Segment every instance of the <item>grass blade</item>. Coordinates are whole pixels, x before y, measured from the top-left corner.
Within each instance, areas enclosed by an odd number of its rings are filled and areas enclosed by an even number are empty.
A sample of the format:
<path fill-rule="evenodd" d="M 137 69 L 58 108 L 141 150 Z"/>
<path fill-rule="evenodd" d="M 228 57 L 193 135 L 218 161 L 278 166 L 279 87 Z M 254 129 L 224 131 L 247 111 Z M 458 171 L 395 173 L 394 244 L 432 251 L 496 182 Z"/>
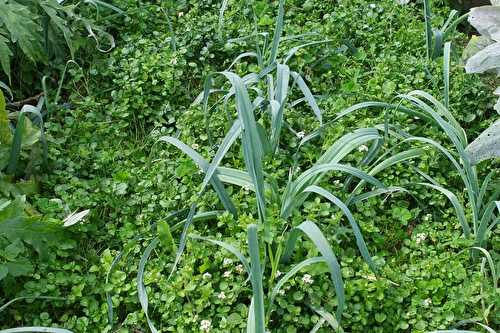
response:
<path fill-rule="evenodd" d="M 489 265 L 492 277 L 493 282 L 493 286 L 496 290 L 498 287 L 498 276 L 496 272 L 495 265 L 495 264 L 489 252 L 485 249 L 481 247 L 471 247 L 471 248 L 479 251 L 482 252 L 482 253 L 486 259 Z"/>

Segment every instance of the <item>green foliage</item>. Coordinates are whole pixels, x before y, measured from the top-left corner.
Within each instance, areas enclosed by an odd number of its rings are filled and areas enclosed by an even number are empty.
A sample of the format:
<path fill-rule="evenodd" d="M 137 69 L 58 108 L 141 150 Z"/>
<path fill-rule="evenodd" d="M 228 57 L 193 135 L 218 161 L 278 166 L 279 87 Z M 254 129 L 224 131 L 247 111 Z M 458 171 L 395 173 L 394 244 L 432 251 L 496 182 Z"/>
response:
<path fill-rule="evenodd" d="M 65 45 L 69 51 L 70 56 L 73 57 L 77 48 L 76 35 L 84 30 L 95 39 L 99 50 L 107 51 L 100 46 L 102 36 L 108 40 L 110 49 L 114 46 L 114 40 L 112 36 L 101 29 L 94 20 L 81 15 L 77 10 L 78 5 L 64 5 L 63 1 L 51 0 L 22 2 L 9 0 L 1 0 L 0 5 L 0 64 L 4 72 L 11 81 L 11 60 L 15 53 L 13 48 L 18 48 L 31 62 L 42 62 L 46 63 L 55 56 L 61 59 L 65 58 L 63 50 Z M 97 7 L 107 8 L 121 13 L 118 8 L 101 1 L 88 1 Z"/>
<path fill-rule="evenodd" d="M 40 260 L 48 260 L 50 253 L 50 249 L 55 246 L 62 236 L 60 226 L 53 223 L 41 221 L 37 216 L 28 216 L 25 212 L 25 202 L 23 197 L 19 197 L 12 201 L 2 199 L 0 207 L 0 227 L 2 255 L 2 262 L 0 265 L 0 281 L 7 278 L 11 279 L 20 276 L 27 276 L 33 273 L 34 266 L 30 258 L 30 251 L 34 250 L 38 253 Z M 7 280 L 6 283 L 12 283 L 12 280 Z"/>
<path fill-rule="evenodd" d="M 233 122 L 227 119 L 223 103 L 214 103 L 210 115 L 211 143 L 204 127 L 205 117 L 202 108 L 190 104 L 202 89 L 205 75 L 227 68 L 241 52 L 256 50 L 254 40 L 226 43 L 225 37 L 250 35 L 254 28 L 251 9 L 242 1 L 228 1 L 220 34 L 219 20 L 222 1 L 172 1 L 168 11 L 177 50 L 172 49 L 172 35 L 165 16 L 165 7 L 155 2 L 120 0 L 116 5 L 127 10 L 128 16 L 116 23 L 117 48 L 105 60 L 96 58 L 81 70 L 70 69 L 60 97 L 67 103 L 56 106 L 45 124 L 51 173 L 41 178 L 41 192 L 31 197 L 32 206 L 46 216 L 60 220 L 71 210 L 92 208 L 91 222 L 74 225 L 79 234 L 72 248 L 64 240 L 56 250 L 58 256 L 47 265 L 40 263 L 33 277 L 19 279 L 17 295 L 63 296 L 65 300 L 36 300 L 13 304 L 0 314 L 0 328 L 27 325 L 61 327 L 77 332 L 148 332 L 148 324 L 135 290 L 139 262 L 152 234 L 166 221 L 175 244 L 179 240 L 192 202 L 197 208 L 187 232 L 231 244 L 245 253 L 248 224 L 258 224 L 255 197 L 249 175 L 233 172 L 246 170 L 237 138 L 215 170 L 239 214 L 224 213 L 216 192 L 209 186 L 199 194 L 207 174 L 200 173 L 195 163 L 172 146 L 154 144 L 162 136 L 174 136 L 197 152 L 205 161 L 212 163 Z M 363 233 L 363 238 L 379 270 L 375 276 L 360 255 L 348 218 L 328 200 L 312 193 L 286 220 L 280 219 L 280 190 L 286 187 L 290 165 L 296 177 L 312 167 L 328 148 L 355 128 L 377 128 L 378 136 L 383 137 L 384 112 L 359 111 L 331 121 L 350 105 L 367 100 L 388 100 L 400 91 L 425 90 L 436 96 L 443 94 L 439 62 L 427 63 L 422 38 L 424 34 L 421 1 L 398 7 L 392 0 L 370 2 L 359 0 L 329 2 L 288 0 L 284 5 L 286 12 L 277 60 L 299 42 L 286 38 L 309 32 L 318 33 L 304 40 L 330 38 L 331 42 L 300 49 L 286 64 L 303 77 L 321 110 L 324 127 L 317 132 L 318 120 L 305 102 L 287 107 L 278 151 L 263 158 L 267 217 L 276 243 L 286 244 L 281 234 L 285 225 L 293 227 L 308 219 L 318 225 L 339 260 L 346 300 L 342 326 L 349 332 L 418 332 L 452 329 L 462 318 L 474 318 L 494 328 L 498 327 L 498 303 L 487 261 L 481 271 L 482 260 L 470 261 L 468 249 L 474 242 L 465 239 L 453 207 L 439 191 L 407 186 L 422 181 L 412 165 L 429 174 L 465 202 L 459 175 L 437 151 L 419 146 L 423 153 L 380 170 L 371 168 L 378 163 L 361 164 L 367 153 L 362 143 L 341 161 L 383 181 L 387 188 L 359 187 L 355 195 L 349 193 L 360 184 L 344 174 L 332 171 L 316 184 L 344 201 Z M 175 273 L 169 278 L 176 257 L 168 241 L 152 250 L 142 277 L 149 301 L 148 315 L 160 331 L 197 332 L 209 322 L 211 332 L 244 332 L 253 288 L 239 262 L 228 263 L 227 252 L 193 240 L 187 242 Z M 330 332 L 328 313 L 336 313 L 338 302 L 326 265 L 318 262 L 301 269 L 277 262 L 279 255 L 259 230 L 264 291 L 269 292 L 283 276 L 280 271 L 299 270 L 276 292 L 267 328 L 273 332 Z M 450 111 L 472 139 L 490 125 L 493 102 L 488 93 L 489 83 L 464 73 L 451 63 Z M 391 114 L 390 122 L 415 135 L 431 137 L 453 151 L 440 131 L 416 118 L 426 119 L 424 114 Z M 280 2 L 252 1 L 260 31 L 272 31 Z M 304 240 L 296 247 L 293 262 L 314 261 L 319 254 L 312 243 Z M 254 57 L 236 62 L 230 70 L 240 76 L 260 72 Z M 379 152 L 381 161 L 408 147 L 390 136 Z M 435 1 L 433 20 L 439 27 L 444 23 L 450 10 Z M 493 230 L 489 247 L 493 262 L 498 260 L 498 229 Z M 495 161 L 485 161 L 476 166 L 480 179 L 497 166 Z M 255 117 L 270 137 L 269 114 L 258 111 Z M 317 138 L 302 145 L 287 125 L 306 136 L 314 132 Z M 289 102 L 302 100 L 301 91 L 290 85 Z M 459 329 L 480 331 L 481 327 L 468 322 Z M 234 119 L 237 113 L 231 98 L 227 105 Z M 217 80 L 215 86 L 230 90 L 230 85 Z M 467 38 L 457 31 L 458 46 Z M 253 87 L 267 89 L 264 79 Z M 277 192 L 273 192 L 273 178 L 277 180 Z M 370 150 L 376 139 L 364 145 Z M 114 310 L 109 320 L 109 302 Z M 468 206 L 465 217 L 470 221 Z"/>

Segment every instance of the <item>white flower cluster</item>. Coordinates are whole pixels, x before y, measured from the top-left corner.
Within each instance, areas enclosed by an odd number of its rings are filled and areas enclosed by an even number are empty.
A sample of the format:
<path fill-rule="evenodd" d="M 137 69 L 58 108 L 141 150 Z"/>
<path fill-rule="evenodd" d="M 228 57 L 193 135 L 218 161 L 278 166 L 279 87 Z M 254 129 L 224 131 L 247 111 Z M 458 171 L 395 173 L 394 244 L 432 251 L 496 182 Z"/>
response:
<path fill-rule="evenodd" d="M 416 236 L 416 243 L 419 244 L 426 240 L 427 237 L 426 234 L 422 233 L 418 233 Z"/>
<path fill-rule="evenodd" d="M 303 283 L 308 284 L 312 284 L 314 281 L 311 276 L 312 275 L 306 274 L 304 274 L 304 276 L 302 278 Z"/>
<path fill-rule="evenodd" d="M 203 332 L 209 332 L 211 328 L 211 321 L 209 320 L 202 320 L 200 324 L 200 330 Z"/>

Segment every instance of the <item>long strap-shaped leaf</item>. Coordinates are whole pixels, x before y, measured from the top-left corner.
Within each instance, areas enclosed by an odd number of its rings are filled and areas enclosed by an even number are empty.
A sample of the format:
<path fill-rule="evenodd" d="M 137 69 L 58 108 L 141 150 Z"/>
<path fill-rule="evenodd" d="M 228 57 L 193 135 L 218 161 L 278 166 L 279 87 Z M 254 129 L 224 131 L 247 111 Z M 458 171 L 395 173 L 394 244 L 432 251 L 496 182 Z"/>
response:
<path fill-rule="evenodd" d="M 250 256 L 251 270 L 251 281 L 253 292 L 253 304 L 255 327 L 255 333 L 265 333 L 265 321 L 264 298 L 262 280 L 262 268 L 260 262 L 260 254 L 257 230 L 257 225 L 252 224 L 248 226 L 248 243 Z"/>
<path fill-rule="evenodd" d="M 241 133 L 241 124 L 239 120 L 236 120 L 233 124 L 231 128 L 226 135 L 218 149 L 216 155 L 212 161 L 205 175 L 201 188 L 201 192 L 203 192 L 205 188 L 208 184 L 212 178 L 217 168 L 224 157 L 232 145 L 234 143 Z"/>
<path fill-rule="evenodd" d="M 36 116 L 40 123 L 40 141 L 42 145 L 43 153 L 43 161 L 44 167 L 47 167 L 47 145 L 45 139 L 43 118 L 41 114 L 39 109 L 31 105 L 24 105 L 22 109 L 19 113 L 18 119 L 12 142 L 9 161 L 7 168 L 7 174 L 13 174 L 16 172 L 17 166 L 20 156 L 21 149 L 23 136 L 25 128 L 25 119 L 26 115 L 30 113 Z"/>
<path fill-rule="evenodd" d="M 165 136 L 159 139 L 159 141 L 165 142 L 173 145 L 186 154 L 192 159 L 203 172 L 207 172 L 210 164 L 199 154 L 190 147 L 185 144 L 176 138 Z M 220 180 L 219 179 L 216 171 L 211 177 L 210 182 L 214 188 L 226 210 L 235 216 L 238 215 L 236 209 L 233 203 Z"/>
<path fill-rule="evenodd" d="M 357 223 L 349 209 L 339 198 L 335 196 L 331 193 L 320 187 L 314 185 L 308 187 L 303 191 L 307 192 L 311 192 L 316 193 L 322 196 L 337 206 L 343 213 L 347 218 L 350 224 L 356 239 L 356 243 L 360 251 L 362 256 L 372 270 L 372 271 L 376 272 L 377 268 L 370 255 L 360 229 Z"/>
<path fill-rule="evenodd" d="M 465 237 L 469 237 L 471 232 L 466 218 L 464 209 L 462 205 L 459 201 L 455 194 L 441 186 L 433 184 L 427 183 L 418 183 L 420 185 L 435 189 L 437 190 L 446 196 L 452 204 L 456 212 L 459 221 L 462 227 Z"/>
<path fill-rule="evenodd" d="M 396 164 L 418 157 L 424 154 L 424 150 L 419 148 L 411 149 L 392 155 L 387 158 L 381 158 L 376 161 L 375 164 L 368 173 L 369 175 L 374 176 L 380 172 Z M 356 186 L 352 192 L 352 194 L 347 203 L 348 207 L 350 205 L 351 201 L 354 197 L 354 194 L 358 192 L 360 188 L 362 188 L 366 181 L 361 180 Z"/>
<path fill-rule="evenodd" d="M 188 232 L 189 228 L 193 222 L 193 219 L 195 215 L 196 209 L 196 203 L 193 203 L 190 208 L 189 212 L 184 224 L 183 230 L 180 237 L 179 246 L 177 250 L 175 260 L 168 278 L 168 280 L 172 277 L 180 260 L 186 245 Z"/>
<path fill-rule="evenodd" d="M 261 222 L 264 223 L 265 219 L 264 176 L 263 178 L 262 161 L 263 153 L 262 146 L 252 106 L 247 89 L 242 79 L 237 75 L 231 72 L 226 71 L 221 73 L 230 81 L 235 91 L 236 105 L 238 113 L 243 129 L 242 141 L 245 164 L 248 172 L 253 181 L 257 198 L 259 215 Z"/>
<path fill-rule="evenodd" d="M 373 185 L 378 188 L 385 188 L 384 184 L 372 176 L 358 169 L 351 166 L 334 163 L 325 164 L 315 165 L 300 175 L 285 191 L 283 195 L 281 212 L 281 216 L 285 218 L 289 216 L 294 208 L 300 206 L 306 199 L 309 193 L 303 191 L 308 186 L 316 184 L 319 178 L 318 175 L 322 175 L 331 171 L 340 171 L 351 175 L 361 179 Z"/>
<path fill-rule="evenodd" d="M 56 328 L 44 327 L 40 327 L 36 326 L 38 327 L 20 327 L 2 330 L 0 330 L 0 333 L 23 333 L 36 332 L 57 333 L 74 333 L 71 331 L 66 329 Z"/>
<path fill-rule="evenodd" d="M 283 122 L 283 118 L 284 108 L 288 95 L 290 74 L 290 70 L 287 65 L 277 64 L 277 79 L 275 93 L 275 99 L 277 103 L 278 107 L 276 111 L 272 112 L 272 129 L 271 140 L 274 152 L 276 150 L 279 143 L 279 139 Z"/>
<path fill-rule="evenodd" d="M 153 249 L 159 244 L 159 237 L 155 237 L 147 247 L 140 259 L 138 270 L 137 279 L 137 287 L 139 300 L 143 311 L 146 317 L 146 320 L 150 329 L 152 333 L 157 333 L 158 331 L 149 317 L 148 308 L 149 303 L 146 289 L 144 285 L 144 274 L 145 266 Z"/>
<path fill-rule="evenodd" d="M 325 262 L 325 258 L 321 256 L 319 257 L 315 257 L 306 259 L 302 261 L 294 266 L 277 282 L 272 291 L 269 302 L 269 310 L 272 310 L 272 306 L 277 295 L 286 282 L 296 274 L 302 269 L 308 266 L 321 262 Z"/>
<path fill-rule="evenodd" d="M 278 15 L 276 22 L 276 24 L 271 49 L 270 57 L 268 62 L 269 64 L 275 62 L 277 57 L 278 49 L 280 41 L 284 23 L 284 8 L 285 0 L 280 0 L 279 4 Z"/>
<path fill-rule="evenodd" d="M 321 253 L 325 260 L 330 272 L 332 281 L 337 295 L 338 303 L 336 314 L 339 324 L 345 307 L 345 300 L 344 287 L 340 267 L 336 257 L 324 235 L 315 223 L 310 221 L 305 221 L 291 231 L 283 254 L 282 261 L 285 263 L 289 261 L 293 253 L 297 239 L 301 233 L 306 234 L 310 240 L 314 243 L 319 252 Z"/>
<path fill-rule="evenodd" d="M 294 80 L 294 81 L 297 85 L 303 94 L 306 101 L 313 111 L 321 126 L 323 125 L 322 120 L 322 113 L 318 105 L 317 105 L 316 101 L 309 88 L 301 76 L 297 72 L 291 71 L 290 73 Z"/>

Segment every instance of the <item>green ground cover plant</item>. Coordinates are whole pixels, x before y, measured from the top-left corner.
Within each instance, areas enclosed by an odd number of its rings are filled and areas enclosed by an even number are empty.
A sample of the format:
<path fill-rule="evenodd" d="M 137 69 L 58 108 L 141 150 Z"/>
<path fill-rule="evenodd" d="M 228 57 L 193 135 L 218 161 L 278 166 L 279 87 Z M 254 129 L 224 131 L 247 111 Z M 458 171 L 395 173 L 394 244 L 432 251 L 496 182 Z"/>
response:
<path fill-rule="evenodd" d="M 53 332 L 149 332 L 152 326 L 159 332 L 237 332 L 268 329 L 272 332 L 423 332 L 457 330 L 484 332 L 498 331 L 498 264 L 499 242 L 495 193 L 498 182 L 498 158 L 467 164 L 468 139 L 477 138 L 495 122 L 493 86 L 489 77 L 466 74 L 458 56 L 470 37 L 462 33 L 465 21 L 447 39 L 453 47 L 443 46 L 443 54 L 430 61 L 426 58 L 424 4 L 421 0 L 402 5 L 392 0 L 374 1 L 182 1 L 168 2 L 121 0 L 111 3 L 127 13 L 109 18 L 109 32 L 115 36 L 116 48 L 108 54 L 88 56 L 80 68 L 70 66 L 57 103 L 50 103 L 50 117 L 44 119 L 48 172 L 38 175 L 38 190 L 26 196 L 24 218 L 31 219 L 30 208 L 38 213 L 36 221 L 60 226 L 69 212 L 90 210 L 85 220 L 66 230 L 47 260 L 39 260 L 37 250 L 28 242 L 16 242 L 17 257 L 29 260 L 31 275 L 15 276 L 15 288 L 1 285 L 0 329 L 16 327 L 52 327 Z M 442 27 L 452 11 L 443 1 L 432 1 L 432 26 Z M 23 147 L 17 168 L 17 179 L 25 179 L 30 149 Z M 323 248 L 296 227 L 314 229 L 320 229 Z M 298 236 L 291 259 L 286 264 L 287 242 Z M 335 255 L 338 266 L 333 270 L 322 261 Z M 15 131 L 18 115 L 9 119 L 11 134 Z M 377 106 L 348 108 L 374 100 Z M 455 206 L 437 186 L 453 194 Z M 452 75 L 443 77 L 443 60 Z M 464 237 L 464 222 L 469 226 L 471 237 Z M 339 299 L 339 285 L 343 285 L 343 307 Z M 483 216 L 488 230 L 479 232 Z M 334 171 L 318 170 L 326 163 Z"/>

